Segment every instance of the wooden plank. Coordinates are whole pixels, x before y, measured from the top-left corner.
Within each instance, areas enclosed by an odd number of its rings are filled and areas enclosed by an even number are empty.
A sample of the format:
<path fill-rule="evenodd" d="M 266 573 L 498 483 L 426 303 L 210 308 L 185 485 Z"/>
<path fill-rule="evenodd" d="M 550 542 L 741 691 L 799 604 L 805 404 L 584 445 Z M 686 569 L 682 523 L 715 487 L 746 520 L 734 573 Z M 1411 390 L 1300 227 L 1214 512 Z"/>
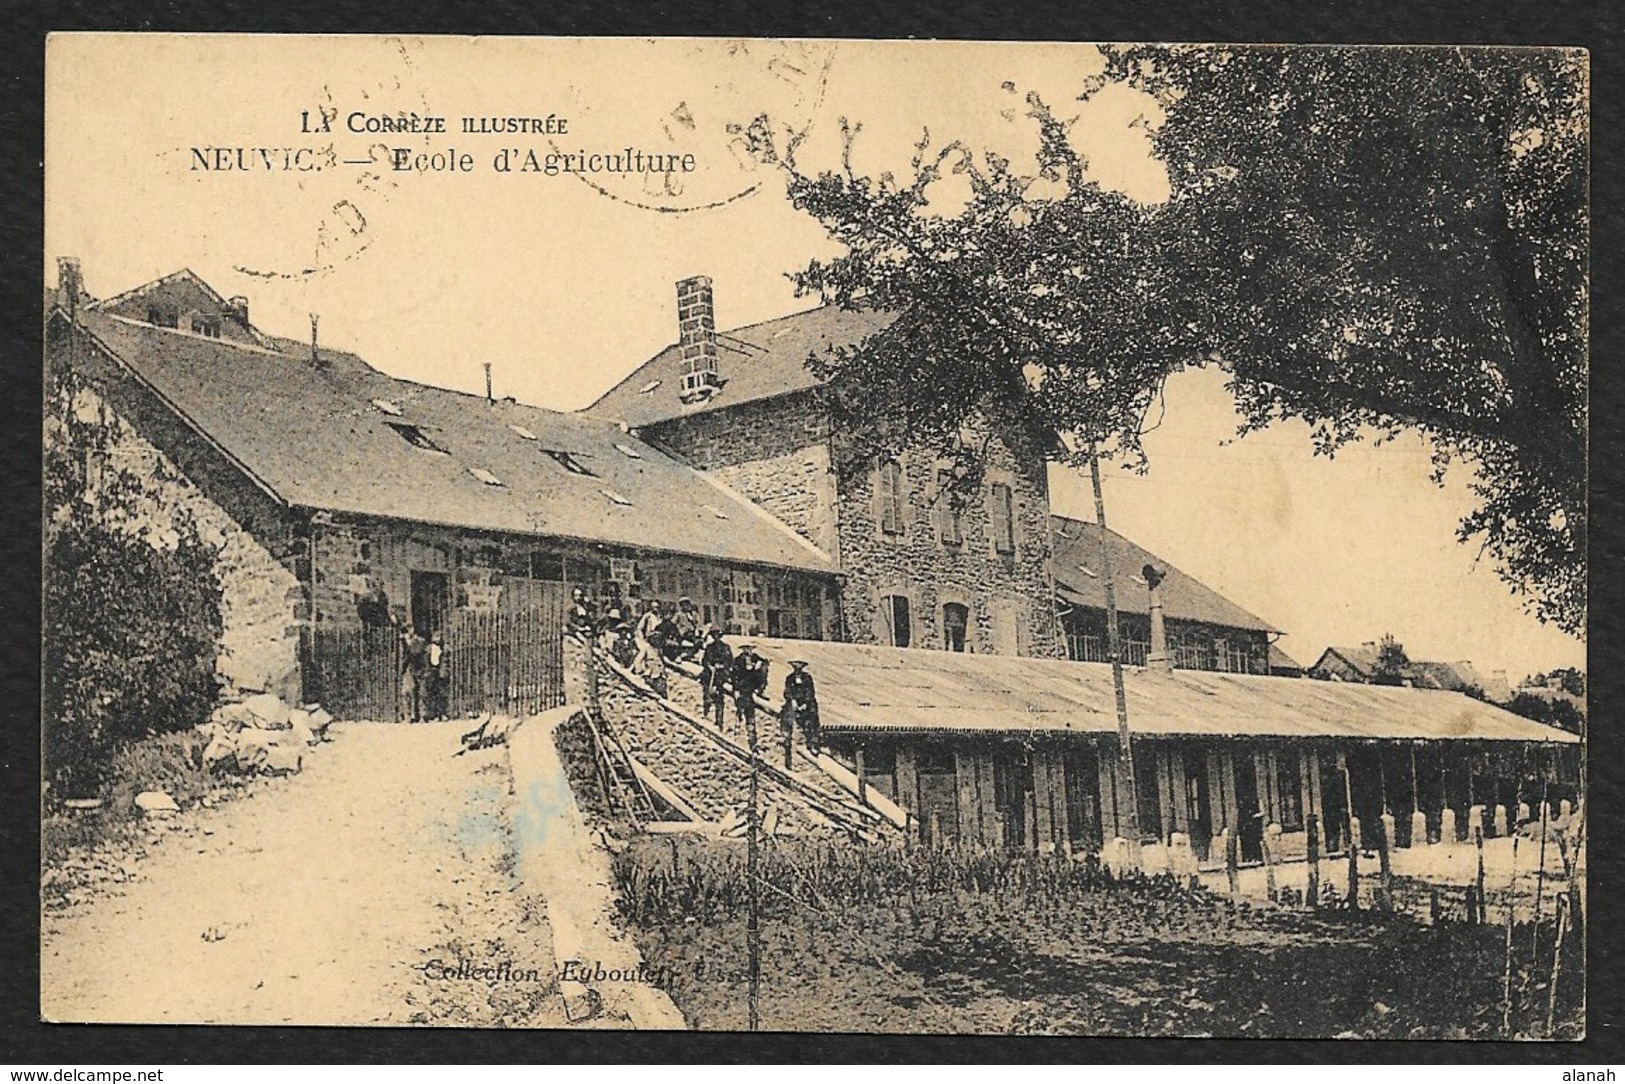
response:
<path fill-rule="evenodd" d="M 1182 748 L 1176 744 L 1170 748 L 1168 755 L 1170 770 L 1170 787 L 1172 794 L 1173 830 L 1189 835 L 1191 830 L 1187 798 L 1188 786 Z"/>
<path fill-rule="evenodd" d="M 955 750 L 956 811 L 958 826 L 958 839 L 966 844 L 977 844 L 981 843 L 980 828 L 976 806 L 977 801 L 974 754 Z"/>
<path fill-rule="evenodd" d="M 1102 746 L 1097 757 L 1103 841 L 1103 845 L 1109 845 L 1113 839 L 1123 836 L 1117 789 L 1117 750 Z"/>

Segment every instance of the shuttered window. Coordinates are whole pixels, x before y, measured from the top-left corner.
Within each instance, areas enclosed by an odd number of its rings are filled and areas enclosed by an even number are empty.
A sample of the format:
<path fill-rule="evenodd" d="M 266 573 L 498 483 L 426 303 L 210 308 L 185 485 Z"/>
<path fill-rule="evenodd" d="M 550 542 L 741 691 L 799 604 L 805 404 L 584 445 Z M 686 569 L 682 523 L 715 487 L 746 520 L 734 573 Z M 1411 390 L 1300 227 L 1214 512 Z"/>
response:
<path fill-rule="evenodd" d="M 937 476 L 937 504 L 940 540 L 945 546 L 958 547 L 963 543 L 962 511 L 960 496 L 952 490 L 953 478 L 951 471 L 941 469 Z"/>
<path fill-rule="evenodd" d="M 991 516 L 995 547 L 998 553 L 1011 554 L 1015 552 L 1015 538 L 1013 496 L 1011 487 L 1004 483 L 993 483 L 991 487 Z"/>
<path fill-rule="evenodd" d="M 911 642 L 911 617 L 909 599 L 902 594 L 881 596 L 882 615 L 890 644 L 897 647 L 909 647 Z"/>
<path fill-rule="evenodd" d="M 880 463 L 878 470 L 878 488 L 879 492 L 881 529 L 886 534 L 899 535 L 904 532 L 903 472 L 901 464 L 894 458 Z"/>

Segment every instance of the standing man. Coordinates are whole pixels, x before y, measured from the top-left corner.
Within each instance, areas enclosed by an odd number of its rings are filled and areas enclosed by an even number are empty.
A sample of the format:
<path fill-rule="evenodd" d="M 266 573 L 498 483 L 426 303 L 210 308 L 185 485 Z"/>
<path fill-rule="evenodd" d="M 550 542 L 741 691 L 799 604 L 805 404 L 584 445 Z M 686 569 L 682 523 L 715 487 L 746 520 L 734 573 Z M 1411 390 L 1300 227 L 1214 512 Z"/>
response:
<path fill-rule="evenodd" d="M 427 686 L 427 715 L 432 720 L 446 719 L 448 713 L 448 700 L 449 656 L 443 644 L 443 632 L 438 628 L 433 631 L 425 650 L 425 671 Z"/>
<path fill-rule="evenodd" d="M 568 613 L 568 632 L 589 643 L 593 634 L 593 616 L 583 588 L 579 586 L 572 589 L 572 601 Z"/>
<path fill-rule="evenodd" d="M 732 652 L 724 640 L 721 631 L 714 627 L 707 627 L 701 658 L 702 715 L 713 716 L 716 728 L 721 731 L 723 722 L 724 687 L 731 673 L 734 660 Z"/>
<path fill-rule="evenodd" d="M 662 604 L 657 600 L 650 600 L 634 631 L 637 651 L 633 667 L 634 673 L 641 677 L 664 696 L 664 664 L 661 650 L 664 639 Z"/>
<path fill-rule="evenodd" d="M 403 623 L 401 634 L 402 654 L 402 670 L 400 678 L 400 716 L 402 721 L 417 723 L 422 721 L 423 697 L 423 687 L 425 676 L 427 642 L 410 623 Z"/>
<path fill-rule="evenodd" d="M 700 640 L 698 615 L 691 599 L 685 596 L 679 599 L 676 612 L 671 619 L 672 633 L 666 647 L 668 658 L 679 659 L 692 659 L 701 646 Z"/>
<path fill-rule="evenodd" d="M 783 698 L 789 727 L 799 720 L 809 754 L 817 757 L 821 746 L 821 733 L 818 707 L 813 679 L 807 669 L 807 662 L 803 660 L 791 660 L 792 671 L 785 678 Z"/>
<path fill-rule="evenodd" d="M 766 692 L 768 680 L 768 663 L 756 654 L 752 643 L 742 644 L 734 661 L 731 679 L 738 719 L 753 733 L 755 722 L 755 697 Z"/>

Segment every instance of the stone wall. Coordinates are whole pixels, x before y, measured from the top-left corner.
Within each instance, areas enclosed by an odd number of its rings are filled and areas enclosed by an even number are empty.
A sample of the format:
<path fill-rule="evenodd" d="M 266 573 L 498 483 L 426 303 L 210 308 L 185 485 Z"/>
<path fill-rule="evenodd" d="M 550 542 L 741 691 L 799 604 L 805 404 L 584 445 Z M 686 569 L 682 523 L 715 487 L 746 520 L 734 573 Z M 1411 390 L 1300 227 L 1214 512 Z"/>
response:
<path fill-rule="evenodd" d="M 828 420 L 815 392 L 804 392 L 746 403 L 730 409 L 701 413 L 662 423 L 645 433 L 660 447 L 670 450 L 765 509 L 839 562 L 839 538 L 835 513 L 836 487 L 831 467 Z"/>
<path fill-rule="evenodd" d="M 413 612 L 413 572 L 444 574 L 448 613 L 523 609 L 544 590 L 540 583 L 562 583 L 585 588 L 602 613 L 616 598 L 632 613 L 643 600 L 659 599 L 672 604 L 685 595 L 694 601 L 702 619 L 742 634 L 828 638 L 827 615 L 834 612 L 832 592 L 818 577 L 761 569 L 730 568 L 698 557 L 622 553 L 587 543 L 485 533 L 406 522 L 337 517 L 315 530 L 316 621 L 323 627 L 358 628 L 366 610 L 422 625 L 430 617 Z"/>
<path fill-rule="evenodd" d="M 968 610 L 966 649 L 974 652 L 1065 657 L 1065 642 L 1054 608 L 1046 466 L 1043 457 L 1020 440 L 995 438 L 987 442 L 987 471 L 978 496 L 967 501 L 960 515 L 961 542 L 944 543 L 939 528 L 938 459 L 933 449 L 914 448 L 903 455 L 905 520 L 902 532 L 883 532 L 876 504 L 875 470 L 838 471 L 846 443 L 834 432 L 818 390 L 770 398 L 662 423 L 645 434 L 758 504 L 838 560 L 846 577 L 841 594 L 842 639 L 854 642 L 888 642 L 881 598 L 895 594 L 909 599 L 913 646 L 942 647 L 944 606 L 955 602 Z M 991 485 L 1008 484 L 1012 492 L 1016 541 L 1014 553 L 999 553 L 992 534 Z M 971 434 L 978 447 L 983 434 Z"/>
<path fill-rule="evenodd" d="M 888 621 L 881 601 L 890 594 L 908 598 L 912 647 L 944 647 L 944 607 L 951 602 L 967 608 L 966 651 L 1064 658 L 1065 646 L 1054 604 L 1047 481 L 1043 458 L 995 435 L 986 445 L 986 473 L 976 494 L 965 501 L 959 516 L 959 541 L 944 540 L 943 507 L 948 497 L 939 484 L 939 473 L 951 467 L 930 449 L 913 448 L 901 455 L 903 514 L 899 532 L 885 531 L 878 497 L 877 470 L 871 467 L 839 473 L 840 547 L 846 579 L 842 602 L 848 638 L 856 642 L 887 642 Z M 1011 488 L 1014 526 L 1014 552 L 1000 552 L 995 540 L 991 488 L 998 483 Z"/>
<path fill-rule="evenodd" d="M 124 468 L 143 481 L 147 495 L 140 512 L 127 526 L 157 546 L 174 545 L 176 523 L 190 519 L 204 542 L 218 549 L 215 570 L 221 581 L 223 629 L 216 669 L 230 690 L 267 690 L 292 699 L 299 689 L 299 649 L 304 616 L 304 547 L 299 519 L 242 474 L 124 370 L 98 351 L 80 350 L 75 359 L 84 383 L 72 408 L 80 420 L 99 424 L 106 447 L 89 455 L 87 496 L 95 502 L 98 487 L 114 468 Z M 65 352 L 54 354 L 53 364 L 66 364 Z"/>

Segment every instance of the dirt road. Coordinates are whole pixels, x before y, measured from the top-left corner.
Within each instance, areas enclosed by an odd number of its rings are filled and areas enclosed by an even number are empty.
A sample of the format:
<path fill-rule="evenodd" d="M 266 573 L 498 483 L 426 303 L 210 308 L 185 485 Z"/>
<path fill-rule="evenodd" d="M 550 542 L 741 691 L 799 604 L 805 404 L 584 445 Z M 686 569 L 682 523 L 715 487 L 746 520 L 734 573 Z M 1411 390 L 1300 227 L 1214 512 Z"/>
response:
<path fill-rule="evenodd" d="M 186 813 L 133 880 L 88 903 L 45 916 L 42 932 L 42 1009 L 48 1019 L 67 1021 L 394 1024 L 453 1026 L 562 1026 L 551 942 L 543 908 L 523 900 L 512 873 L 510 776 L 502 749 L 454 758 L 461 723 L 416 725 L 336 724 L 332 741 L 309 757 L 305 771 L 241 801 Z"/>

